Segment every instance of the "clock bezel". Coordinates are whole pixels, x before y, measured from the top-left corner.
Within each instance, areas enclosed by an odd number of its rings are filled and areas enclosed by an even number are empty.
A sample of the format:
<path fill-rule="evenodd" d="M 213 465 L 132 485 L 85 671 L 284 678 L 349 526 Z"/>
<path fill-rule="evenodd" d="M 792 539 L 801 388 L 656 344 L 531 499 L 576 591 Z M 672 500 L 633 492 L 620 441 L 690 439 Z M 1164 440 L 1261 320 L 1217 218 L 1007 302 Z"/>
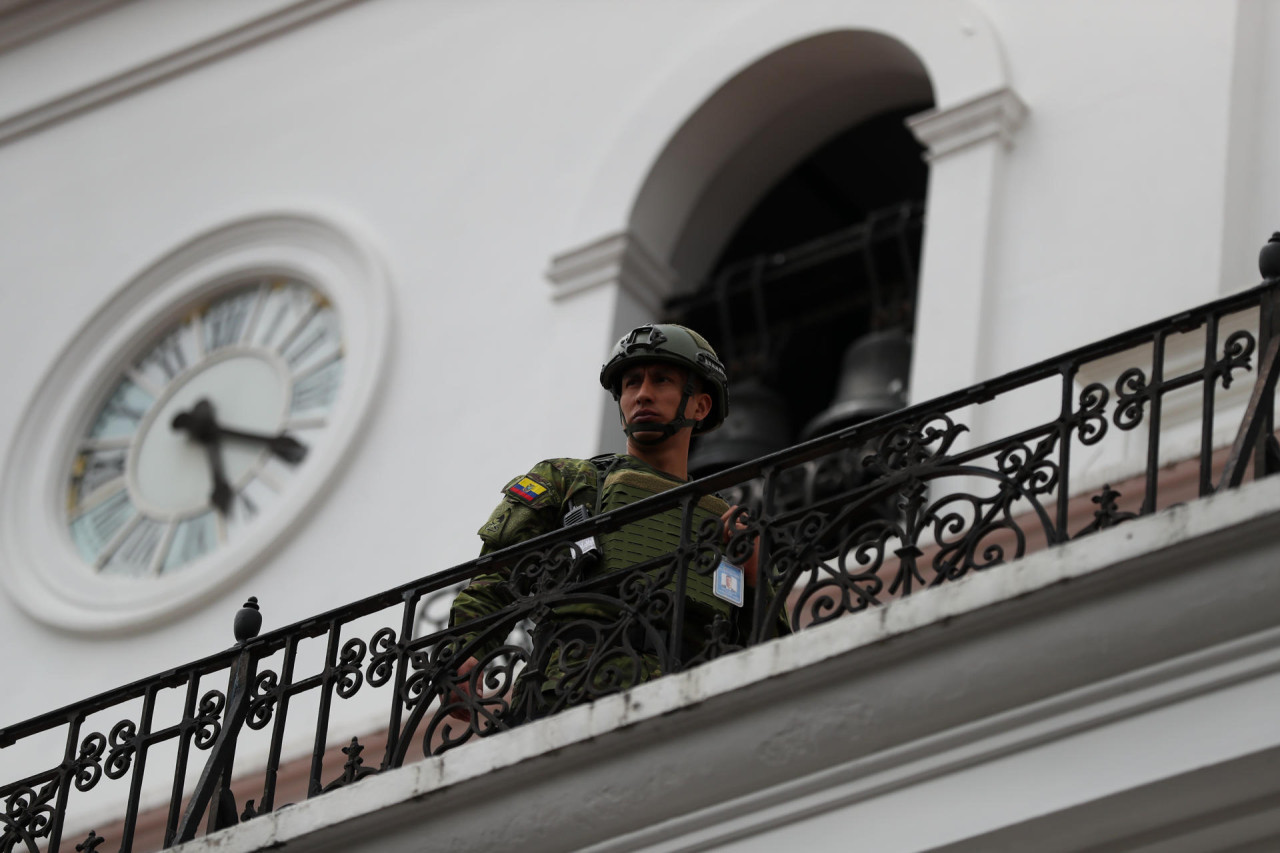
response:
<path fill-rule="evenodd" d="M 172 620 L 262 566 L 302 526 L 315 507 L 331 492 L 374 406 L 389 353 L 392 321 L 390 282 L 373 248 L 351 228 L 312 214 L 287 212 L 245 217 L 201 233 L 151 265 L 110 295 L 62 348 L 26 406 L 0 472 L 0 581 L 16 604 L 34 620 L 87 635 L 134 632 Z M 66 511 L 67 473 L 80 439 L 110 392 L 109 385 L 145 348 L 193 307 L 252 280 L 272 276 L 295 278 L 315 288 L 330 300 L 339 314 L 344 342 L 343 378 L 326 432 L 270 510 L 252 524 L 241 539 L 227 544 L 172 573 L 143 578 L 106 577 L 85 563 L 70 539 Z"/>

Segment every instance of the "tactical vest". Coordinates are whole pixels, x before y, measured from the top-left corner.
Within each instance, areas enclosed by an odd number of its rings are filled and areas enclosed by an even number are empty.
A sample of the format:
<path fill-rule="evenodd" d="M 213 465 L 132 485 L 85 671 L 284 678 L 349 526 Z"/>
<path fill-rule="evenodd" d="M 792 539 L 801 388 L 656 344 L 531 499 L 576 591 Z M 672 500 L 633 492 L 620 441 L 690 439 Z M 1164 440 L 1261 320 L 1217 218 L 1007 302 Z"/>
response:
<path fill-rule="evenodd" d="M 598 536 L 605 571 L 620 571 L 645 561 L 670 556 L 680 545 L 683 522 L 683 507 L 674 507 L 627 524 L 615 531 Z M 653 473 L 635 469 L 623 469 L 609 473 L 604 481 L 599 505 L 603 513 L 620 508 L 675 487 L 677 483 Z M 685 595 L 689 601 L 730 618 L 732 605 L 714 595 L 711 576 L 690 569 L 685 572 Z M 711 520 L 718 521 L 729 508 L 725 501 L 713 495 L 700 497 L 694 507 L 689 540 L 694 541 L 703 524 Z M 681 570 L 677 571 L 666 587 L 675 592 Z"/>

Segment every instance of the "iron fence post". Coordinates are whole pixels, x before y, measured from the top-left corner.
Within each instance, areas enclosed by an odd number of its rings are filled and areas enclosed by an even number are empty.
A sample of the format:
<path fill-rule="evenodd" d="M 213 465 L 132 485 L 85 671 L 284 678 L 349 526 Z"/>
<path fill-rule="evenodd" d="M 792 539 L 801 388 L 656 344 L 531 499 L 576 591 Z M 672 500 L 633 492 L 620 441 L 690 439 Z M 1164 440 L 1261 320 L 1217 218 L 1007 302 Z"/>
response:
<path fill-rule="evenodd" d="M 207 808 L 209 815 L 206 832 L 211 832 L 237 822 L 234 799 L 230 791 L 230 782 L 238 737 L 247 716 L 253 677 L 256 669 L 254 655 L 245 644 L 256 636 L 261 626 L 261 617 L 256 598 L 251 597 L 235 616 L 234 632 L 241 649 L 229 675 L 227 704 L 223 724 L 178 828 L 175 841 L 181 844 L 194 838 L 201 818 Z"/>
<path fill-rule="evenodd" d="M 1263 357 L 1271 351 L 1272 344 L 1280 335 L 1280 302 L 1277 298 L 1277 291 L 1280 286 L 1280 232 L 1275 232 L 1263 247 L 1259 256 L 1259 271 L 1267 287 L 1261 298 L 1260 311 L 1258 350 Z M 1275 471 L 1267 447 L 1274 442 L 1275 421 L 1274 410 L 1274 393 L 1269 393 L 1261 399 L 1262 408 L 1255 414 L 1262 420 L 1262 428 L 1254 443 L 1254 464 L 1255 478 L 1260 478 Z M 1260 372 L 1259 381 L 1266 381 Z M 1275 364 L 1266 365 L 1274 370 Z"/>
<path fill-rule="evenodd" d="M 1275 470 L 1274 394 L 1280 367 L 1280 307 L 1277 303 L 1277 291 L 1280 287 L 1280 232 L 1275 232 L 1260 252 L 1259 267 L 1263 280 L 1259 304 L 1258 352 L 1259 360 L 1257 379 L 1238 432 L 1225 465 L 1218 488 L 1234 488 L 1242 482 L 1250 457 L 1254 459 L 1255 477 L 1262 477 Z"/>

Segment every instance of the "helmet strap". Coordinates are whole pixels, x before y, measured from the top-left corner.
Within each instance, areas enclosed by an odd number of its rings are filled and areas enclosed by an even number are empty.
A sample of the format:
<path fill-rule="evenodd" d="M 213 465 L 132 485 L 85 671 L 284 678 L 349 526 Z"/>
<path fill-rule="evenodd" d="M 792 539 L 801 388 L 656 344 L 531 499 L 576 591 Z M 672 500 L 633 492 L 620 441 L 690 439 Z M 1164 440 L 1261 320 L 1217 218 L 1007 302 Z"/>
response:
<path fill-rule="evenodd" d="M 668 422 L 657 424 L 652 423 L 634 424 L 627 423 L 619 401 L 619 414 L 622 421 L 624 434 L 631 440 L 642 446 L 653 446 L 663 443 L 685 427 L 694 427 L 700 422 L 685 416 L 686 407 L 695 392 L 694 382 L 692 376 L 687 380 L 674 419 Z M 661 433 L 652 437 L 653 433 Z M 642 437 L 637 432 L 647 436 Z"/>

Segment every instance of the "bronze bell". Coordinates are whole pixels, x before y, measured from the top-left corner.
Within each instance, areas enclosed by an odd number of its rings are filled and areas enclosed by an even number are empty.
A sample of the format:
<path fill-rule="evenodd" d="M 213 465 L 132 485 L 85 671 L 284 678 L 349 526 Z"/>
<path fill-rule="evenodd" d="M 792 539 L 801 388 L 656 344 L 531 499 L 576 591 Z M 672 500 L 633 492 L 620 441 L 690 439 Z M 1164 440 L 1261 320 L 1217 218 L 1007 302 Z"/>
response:
<path fill-rule="evenodd" d="M 689 460 L 689 472 L 692 477 L 706 476 L 782 449 L 790 444 L 791 432 L 786 403 L 781 396 L 755 378 L 749 378 L 731 388 L 732 404 L 728 416 L 720 428 L 698 439 Z"/>
<path fill-rule="evenodd" d="M 802 435 L 805 440 L 836 431 L 860 422 L 886 414 L 905 406 L 912 347 L 909 336 L 900 328 L 872 332 L 857 339 L 848 347 L 843 357 L 840 377 L 835 398 L 831 405 L 806 425 Z"/>

